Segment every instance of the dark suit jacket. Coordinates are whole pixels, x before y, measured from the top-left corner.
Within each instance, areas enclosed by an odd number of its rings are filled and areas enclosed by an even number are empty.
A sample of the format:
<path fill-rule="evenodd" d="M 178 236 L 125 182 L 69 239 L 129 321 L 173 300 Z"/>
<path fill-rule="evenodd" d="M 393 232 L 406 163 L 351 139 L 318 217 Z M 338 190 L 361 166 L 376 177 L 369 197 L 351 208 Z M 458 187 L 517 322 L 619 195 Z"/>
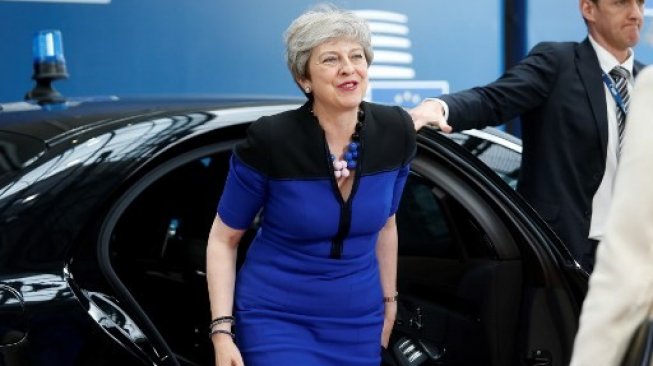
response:
<path fill-rule="evenodd" d="M 525 59 L 509 70 L 498 80 L 484 87 L 479 87 L 441 97 L 449 106 L 449 122 L 455 131 L 500 124 L 521 115 L 522 124 L 523 154 L 518 190 L 550 225 L 581 263 L 590 250 L 588 238 L 593 197 L 601 182 L 605 170 L 608 135 L 607 109 L 601 71 L 598 58 L 588 38 L 581 43 L 572 42 L 562 43 L 547 42 L 536 45 Z M 634 73 L 644 65 L 635 61 Z"/>

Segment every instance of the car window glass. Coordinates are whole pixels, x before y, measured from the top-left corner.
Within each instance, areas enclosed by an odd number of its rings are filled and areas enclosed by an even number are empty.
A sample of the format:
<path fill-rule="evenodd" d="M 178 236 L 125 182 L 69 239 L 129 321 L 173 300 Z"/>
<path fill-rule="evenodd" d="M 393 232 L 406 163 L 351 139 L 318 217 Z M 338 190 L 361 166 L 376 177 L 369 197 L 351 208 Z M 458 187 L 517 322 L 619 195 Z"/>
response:
<path fill-rule="evenodd" d="M 399 239 L 399 255 L 414 255 L 445 258 L 458 258 L 462 257 L 479 258 L 492 258 L 496 255 L 493 246 L 475 220 L 466 210 L 423 177 L 413 172 L 408 177 L 397 214 L 397 220 Z"/>
<path fill-rule="evenodd" d="M 398 364 L 411 364 L 410 360 L 419 352 L 423 365 L 508 365 L 513 353 L 513 344 L 496 335 L 514 334 L 518 320 L 517 314 L 521 293 L 521 261 L 499 260 L 494 241 L 483 228 L 475 215 L 493 215 L 488 206 L 468 200 L 463 204 L 447 192 L 451 187 L 439 186 L 417 172 L 410 172 L 397 214 L 399 245 L 397 284 L 399 295 L 397 319 L 390 345 Z M 474 187 L 457 180 L 449 180 L 447 184 L 455 185 L 456 194 Z"/>
<path fill-rule="evenodd" d="M 516 189 L 521 161 L 521 153 L 505 145 L 500 144 L 490 139 L 464 133 L 455 133 L 447 136 L 469 151 L 492 169 L 500 177 L 514 189 Z M 509 140 L 507 145 L 512 145 Z M 493 137 L 497 136 L 489 135 Z"/>
<path fill-rule="evenodd" d="M 397 220 L 400 242 L 399 251 L 400 255 L 421 255 L 453 258 L 457 256 L 451 241 L 449 229 L 440 206 L 430 186 L 422 179 L 414 175 L 410 175 L 407 181 L 397 214 Z"/>
<path fill-rule="evenodd" d="M 217 204 L 227 172 L 230 152 L 200 157 L 177 167 L 157 179 L 140 193 L 123 213 L 113 231 L 113 240 L 109 248 L 113 254 L 112 263 L 117 275 L 153 323 L 173 352 L 181 359 L 189 360 L 193 364 L 207 364 L 212 355 L 212 348 L 207 335 L 206 327 L 210 319 L 205 270 L 207 236 L 216 212 Z"/>

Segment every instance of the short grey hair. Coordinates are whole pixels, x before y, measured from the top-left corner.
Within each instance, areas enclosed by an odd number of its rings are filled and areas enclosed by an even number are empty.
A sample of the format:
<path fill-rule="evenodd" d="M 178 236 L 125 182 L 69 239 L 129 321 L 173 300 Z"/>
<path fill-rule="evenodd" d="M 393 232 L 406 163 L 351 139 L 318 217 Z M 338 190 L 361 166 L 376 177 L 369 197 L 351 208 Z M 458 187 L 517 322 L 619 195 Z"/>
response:
<path fill-rule="evenodd" d="M 304 13 L 294 20 L 287 29 L 284 35 L 284 39 L 286 46 L 286 60 L 292 75 L 295 80 L 308 78 L 307 63 L 313 49 L 324 42 L 335 39 L 347 39 L 360 43 L 363 48 L 368 65 L 372 63 L 373 57 L 370 28 L 365 20 L 352 12 L 338 8 L 330 4 L 322 4 Z"/>

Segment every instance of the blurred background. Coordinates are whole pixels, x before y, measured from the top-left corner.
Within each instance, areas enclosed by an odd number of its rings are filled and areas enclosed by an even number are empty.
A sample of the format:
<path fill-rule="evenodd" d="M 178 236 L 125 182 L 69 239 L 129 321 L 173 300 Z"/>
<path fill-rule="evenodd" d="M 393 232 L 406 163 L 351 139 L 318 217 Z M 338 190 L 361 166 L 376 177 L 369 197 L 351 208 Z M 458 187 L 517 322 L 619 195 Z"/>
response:
<path fill-rule="evenodd" d="M 66 96 L 170 94 L 205 94 L 301 96 L 285 65 L 282 33 L 292 20 L 320 1 L 278 0 L 35 0 L 0 0 L 0 102 L 21 100 L 32 85 L 32 38 L 39 30 L 56 29 L 61 31 L 69 78 L 55 83 L 55 88 Z M 425 97 L 456 91 L 492 81 L 525 55 L 539 41 L 581 41 L 587 33 L 578 8 L 578 0 L 473 0 L 461 1 L 439 0 L 382 0 L 338 1 L 330 2 L 357 12 L 371 23 L 376 59 L 370 71 L 371 84 L 368 99 L 411 107 Z M 653 63 L 653 5 L 648 5 L 642 39 L 636 50 L 636 56 L 642 62 Z M 520 135 L 516 122 L 505 127 L 510 132 Z"/>

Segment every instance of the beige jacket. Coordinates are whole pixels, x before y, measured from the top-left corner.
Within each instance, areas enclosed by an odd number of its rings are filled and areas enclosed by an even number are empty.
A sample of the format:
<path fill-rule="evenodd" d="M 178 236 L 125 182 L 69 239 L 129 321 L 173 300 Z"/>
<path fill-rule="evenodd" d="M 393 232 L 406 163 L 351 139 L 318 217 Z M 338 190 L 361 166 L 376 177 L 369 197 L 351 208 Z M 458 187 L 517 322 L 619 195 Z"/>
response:
<path fill-rule="evenodd" d="M 632 334 L 639 323 L 643 321 L 653 302 L 653 66 L 649 66 L 639 73 L 632 93 L 622 152 L 617 173 L 613 201 L 604 239 L 598 246 L 596 265 L 590 280 L 589 293 L 583 305 L 578 333 L 575 342 L 571 366 L 586 366 L 619 365 Z"/>

